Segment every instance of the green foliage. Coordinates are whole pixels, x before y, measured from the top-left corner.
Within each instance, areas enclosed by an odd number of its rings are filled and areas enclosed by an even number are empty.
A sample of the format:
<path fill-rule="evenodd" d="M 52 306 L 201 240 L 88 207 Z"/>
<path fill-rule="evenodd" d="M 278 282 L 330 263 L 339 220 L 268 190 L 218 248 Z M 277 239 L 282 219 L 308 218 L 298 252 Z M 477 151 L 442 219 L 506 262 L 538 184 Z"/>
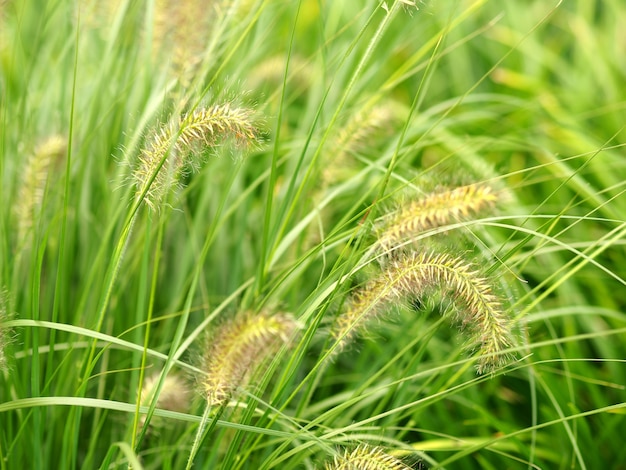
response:
<path fill-rule="evenodd" d="M 571 2 L 474 0 L 329 2 L 261 0 L 171 1 L 3 0 L 0 9 L 0 469 L 23 468 L 247 469 L 422 468 L 625 468 L 626 317 L 625 86 L 626 7 L 618 0 Z"/>

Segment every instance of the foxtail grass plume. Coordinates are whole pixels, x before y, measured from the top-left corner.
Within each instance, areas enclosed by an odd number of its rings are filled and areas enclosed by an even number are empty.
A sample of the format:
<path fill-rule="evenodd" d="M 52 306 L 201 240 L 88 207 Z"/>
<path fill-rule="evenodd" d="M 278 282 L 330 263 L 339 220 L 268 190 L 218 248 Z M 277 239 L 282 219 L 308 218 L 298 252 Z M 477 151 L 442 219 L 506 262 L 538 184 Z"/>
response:
<path fill-rule="evenodd" d="M 257 314 L 246 312 L 218 327 L 213 333 L 205 355 L 204 364 L 205 375 L 202 381 L 203 392 L 211 406 L 220 406 L 230 399 L 238 387 L 243 386 L 248 377 L 257 372 L 256 368 L 283 344 L 287 344 L 298 327 L 294 318 L 289 314 L 279 314 L 271 315 L 265 311 Z"/>
<path fill-rule="evenodd" d="M 412 470 L 412 468 L 404 463 L 400 460 L 386 453 L 382 448 L 361 445 L 350 451 L 345 451 L 343 455 L 335 457 L 333 462 L 325 465 L 325 470 Z"/>
<path fill-rule="evenodd" d="M 497 195 L 490 186 L 482 184 L 472 184 L 429 194 L 422 198 L 403 205 L 395 211 L 384 216 L 377 229 L 378 235 L 377 247 L 386 252 L 390 252 L 400 245 L 425 231 L 463 220 L 485 209 L 493 207 L 497 200 Z"/>
<path fill-rule="evenodd" d="M 371 281 L 353 295 L 348 304 L 346 311 L 340 314 L 331 333 L 338 343 L 334 351 L 340 351 L 365 329 L 372 320 L 382 317 L 392 306 L 411 298 L 420 298 L 437 291 L 441 292 L 453 307 L 457 320 L 473 334 L 469 341 L 472 346 L 479 344 L 476 352 L 478 359 L 477 372 L 483 374 L 505 363 L 506 357 L 503 352 L 514 343 L 509 321 L 504 312 L 500 300 L 495 294 L 488 280 L 480 275 L 476 267 L 462 258 L 454 257 L 448 254 L 414 252 L 392 262 L 379 277 Z"/>
<path fill-rule="evenodd" d="M 154 6 L 153 48 L 155 53 L 161 54 L 166 53 L 169 57 L 171 73 L 181 82 L 182 88 L 188 88 L 192 78 L 200 63 L 215 23 L 216 11 L 204 0 L 187 0 L 183 2 L 172 0 L 156 0 Z"/>
<path fill-rule="evenodd" d="M 191 396 L 190 391 L 185 381 L 179 375 L 173 374 L 169 374 L 165 379 L 157 399 L 156 408 L 183 413 L 189 410 Z M 159 373 L 149 377 L 144 380 L 140 395 L 140 404 L 143 406 L 150 406 L 154 396 L 160 378 Z M 162 422 L 153 418 L 151 422 L 151 426 L 162 424 Z M 141 427 L 143 427 L 145 418 L 142 416 Z"/>
<path fill-rule="evenodd" d="M 133 174 L 137 189 L 138 196 L 145 192 L 145 202 L 153 209 L 157 208 L 171 187 L 177 186 L 180 178 L 186 171 L 199 167 L 202 163 L 202 152 L 208 148 L 212 148 L 232 139 L 240 145 L 247 146 L 257 141 L 259 132 L 253 121 L 253 110 L 246 108 L 232 106 L 228 103 L 207 108 L 197 109 L 180 117 L 177 121 L 164 126 L 157 132 L 142 151 L 139 160 L 139 164 Z"/>
<path fill-rule="evenodd" d="M 5 350 L 11 339 L 11 330 L 4 325 L 8 318 L 8 291 L 5 289 L 0 289 L 0 371 L 6 371 L 8 368 L 8 359 Z"/>
<path fill-rule="evenodd" d="M 247 81 L 250 88 L 255 90 L 266 87 L 270 87 L 274 90 L 280 90 L 284 78 L 285 70 L 288 66 L 288 70 L 289 74 L 287 79 L 293 89 L 300 91 L 308 89 L 312 82 L 317 71 L 310 61 L 296 54 L 289 57 L 289 63 L 285 54 L 279 54 L 266 59 L 255 67 L 251 72 Z"/>
<path fill-rule="evenodd" d="M 381 137 L 392 132 L 395 124 L 404 112 L 399 105 L 391 102 L 366 108 L 354 114 L 340 131 L 330 145 L 327 158 L 324 158 L 321 182 L 321 186 L 325 188 L 339 181 L 345 180 L 356 168 L 356 160 L 349 155 L 365 148 L 371 148 L 373 139 L 375 144 L 376 137 Z"/>
<path fill-rule="evenodd" d="M 51 169 L 63 158 L 67 151 L 67 141 L 65 137 L 58 135 L 52 135 L 36 147 L 35 151 L 30 157 L 24 169 L 22 183 L 19 190 L 19 196 L 14 210 L 14 214 L 17 221 L 17 230 L 19 242 L 24 243 L 37 221 L 41 211 L 45 191 Z"/>

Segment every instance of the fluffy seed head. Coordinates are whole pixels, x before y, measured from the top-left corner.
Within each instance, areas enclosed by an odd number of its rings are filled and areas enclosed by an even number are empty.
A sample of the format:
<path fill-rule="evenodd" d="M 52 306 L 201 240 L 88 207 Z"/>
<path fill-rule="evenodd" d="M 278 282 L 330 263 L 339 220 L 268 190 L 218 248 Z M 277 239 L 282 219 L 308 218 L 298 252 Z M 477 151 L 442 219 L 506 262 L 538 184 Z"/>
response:
<path fill-rule="evenodd" d="M 229 140 L 233 140 L 237 143 L 244 146 L 257 141 L 259 132 L 253 121 L 253 113 L 250 109 L 233 107 L 228 103 L 207 108 L 197 109 L 162 127 L 151 139 L 141 153 L 138 166 L 132 174 L 136 183 L 138 196 L 146 192 L 144 201 L 152 208 L 156 208 L 172 186 L 177 186 L 180 178 L 186 171 L 201 167 L 203 150 L 215 147 Z"/>
<path fill-rule="evenodd" d="M 455 222 L 466 219 L 484 209 L 492 207 L 497 200 L 497 196 L 489 185 L 475 184 L 429 194 L 422 198 L 408 203 L 383 218 L 378 228 L 378 247 L 385 252 L 389 252 L 403 242 L 412 238 L 427 230 L 447 225 L 451 222 Z"/>
<path fill-rule="evenodd" d="M 41 209 L 50 171 L 55 163 L 60 161 L 67 151 L 67 141 L 65 137 L 58 135 L 54 135 L 49 137 L 39 145 L 29 159 L 24 170 L 18 198 L 14 211 L 18 227 L 18 236 L 20 241 L 24 242 L 36 223 Z"/>
<path fill-rule="evenodd" d="M 183 2 L 168 0 L 156 0 L 154 7 L 154 23 L 153 42 L 154 52 L 163 52 L 171 54 L 171 65 L 172 73 L 182 81 L 184 85 L 188 85 L 192 74 L 197 68 L 209 40 L 216 13 L 205 0 L 187 0 Z"/>
<path fill-rule="evenodd" d="M 361 445 L 351 451 L 347 451 L 341 456 L 337 456 L 332 463 L 325 466 L 326 470 L 411 470 L 411 468 L 399 460 L 388 454 L 382 449 L 378 447 L 372 447 Z"/>
<path fill-rule="evenodd" d="M 8 361 L 5 350 L 11 339 L 11 330 L 5 327 L 4 323 L 8 318 L 8 291 L 5 289 L 0 289 L 0 371 L 4 371 L 8 369 Z"/>
<path fill-rule="evenodd" d="M 385 104 L 368 108 L 354 114 L 338 134 L 327 153 L 328 157 L 323 160 L 323 167 L 320 186 L 325 188 L 337 182 L 345 179 L 349 173 L 353 172 L 355 167 L 355 158 L 350 158 L 350 154 L 371 145 L 374 138 L 383 136 L 393 131 L 393 124 L 399 120 L 397 105 Z"/>
<path fill-rule="evenodd" d="M 183 379 L 179 376 L 175 374 L 170 374 L 165 379 L 162 387 L 157 399 L 156 408 L 179 412 L 187 412 L 189 408 L 191 398 L 189 388 Z M 159 373 L 149 377 L 144 380 L 140 396 L 140 404 L 144 406 L 149 406 L 154 398 L 159 379 Z M 162 422 L 152 419 L 151 425 Z M 143 427 L 144 422 L 142 418 L 141 426 Z"/>
<path fill-rule="evenodd" d="M 488 280 L 480 275 L 475 267 L 462 258 L 457 258 L 447 254 L 414 252 L 396 260 L 377 278 L 371 281 L 353 295 L 348 304 L 348 308 L 337 319 L 332 334 L 338 343 L 335 351 L 339 351 L 364 329 L 371 320 L 382 316 L 393 304 L 401 302 L 410 297 L 422 297 L 438 289 L 449 299 L 462 326 L 469 328 L 473 335 L 471 343 L 480 345 L 478 349 L 479 363 L 477 368 L 479 373 L 487 372 L 502 364 L 506 359 L 502 352 L 514 343 L 510 328 L 510 323 L 503 311 L 500 300 L 495 294 Z"/>
<path fill-rule="evenodd" d="M 243 383 L 250 374 L 282 344 L 287 344 L 297 328 L 297 324 L 294 318 L 289 314 L 279 314 L 271 315 L 266 312 L 255 314 L 247 312 L 222 325 L 214 331 L 206 353 L 204 370 L 206 374 L 202 381 L 202 386 L 208 402 L 213 406 L 223 405 Z"/>
<path fill-rule="evenodd" d="M 170 374 L 165 379 L 156 403 L 157 408 L 173 411 L 181 412 L 185 412 L 188 408 L 190 396 L 188 388 L 182 378 L 175 374 Z M 141 390 L 140 401 L 141 405 L 149 406 L 154 397 L 159 379 L 159 375 L 157 374 L 145 379 Z"/>

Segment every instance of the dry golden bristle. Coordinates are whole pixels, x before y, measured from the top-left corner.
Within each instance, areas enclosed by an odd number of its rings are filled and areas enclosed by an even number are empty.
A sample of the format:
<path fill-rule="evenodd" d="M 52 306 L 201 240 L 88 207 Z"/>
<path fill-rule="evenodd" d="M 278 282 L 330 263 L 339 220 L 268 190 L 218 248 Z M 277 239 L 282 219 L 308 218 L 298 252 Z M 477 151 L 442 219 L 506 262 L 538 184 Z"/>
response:
<path fill-rule="evenodd" d="M 386 453 L 382 448 L 361 445 L 350 451 L 345 451 L 343 455 L 335 457 L 334 461 L 330 464 L 325 465 L 326 470 L 411 470 L 411 468 L 400 460 Z"/>
<path fill-rule="evenodd" d="M 487 372 L 504 363 L 506 359 L 502 352 L 514 344 L 509 321 L 504 314 L 501 303 L 486 278 L 480 276 L 476 268 L 465 260 L 445 254 L 415 252 L 396 260 L 379 276 L 353 295 L 345 312 L 339 315 L 332 333 L 338 344 L 335 351 L 340 351 L 373 319 L 381 316 L 395 304 L 399 304 L 409 297 L 421 297 L 435 291 L 441 291 L 451 303 L 461 324 L 473 332 L 472 343 L 478 343 L 479 364 L 477 368 L 479 373 Z"/>
<path fill-rule="evenodd" d="M 497 196 L 493 191 L 491 187 L 483 184 L 472 184 L 430 194 L 402 206 L 397 210 L 385 216 L 377 229 L 378 235 L 377 245 L 382 251 L 387 252 L 394 250 L 397 246 L 427 230 L 444 226 L 450 223 L 466 219 L 484 209 L 492 207 L 497 200 Z"/>
<path fill-rule="evenodd" d="M 229 103 L 196 110 L 183 116 L 175 122 L 162 127 L 142 151 L 139 160 L 139 164 L 133 174 L 137 187 L 137 195 L 145 194 L 144 200 L 152 209 L 156 208 L 170 189 L 177 185 L 182 174 L 189 169 L 194 169 L 202 164 L 201 155 L 204 149 L 214 147 L 231 139 L 242 145 L 248 145 L 257 141 L 259 131 L 253 121 L 253 113 L 250 109 L 233 107 Z"/>
<path fill-rule="evenodd" d="M 247 312 L 220 326 L 213 334 L 205 355 L 205 363 L 204 368 L 206 375 L 202 380 L 203 391 L 210 405 L 219 406 L 225 403 L 233 394 L 266 358 L 282 344 L 286 344 L 290 339 L 297 328 L 297 323 L 290 314 L 280 314 L 270 315 L 265 312 L 254 314 Z"/>

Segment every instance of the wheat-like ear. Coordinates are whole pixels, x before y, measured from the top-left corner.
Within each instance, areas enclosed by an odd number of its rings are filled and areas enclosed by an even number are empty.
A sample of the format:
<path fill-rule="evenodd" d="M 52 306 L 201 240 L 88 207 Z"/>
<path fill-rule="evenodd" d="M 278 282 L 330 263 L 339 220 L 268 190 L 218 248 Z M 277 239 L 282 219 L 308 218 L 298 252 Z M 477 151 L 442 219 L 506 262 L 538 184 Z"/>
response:
<path fill-rule="evenodd" d="M 289 314 L 279 314 L 271 315 L 266 312 L 255 314 L 246 312 L 218 327 L 213 333 L 204 356 L 204 368 L 205 376 L 202 380 L 203 392 L 211 406 L 218 406 L 223 404 L 231 397 L 238 387 L 243 385 L 247 377 L 282 344 L 287 344 L 297 329 L 297 321 Z"/>
<path fill-rule="evenodd" d="M 378 236 L 377 246 L 381 251 L 388 252 L 404 242 L 409 240 L 427 230 L 462 220 L 484 209 L 492 207 L 497 202 L 497 196 L 490 186 L 482 184 L 474 184 L 429 194 L 422 198 L 403 205 L 398 209 L 385 216 L 377 228 Z"/>
<path fill-rule="evenodd" d="M 340 351 L 361 331 L 365 329 L 371 320 L 382 316 L 395 304 L 399 304 L 410 297 L 422 297 L 437 290 L 442 292 L 451 303 L 462 326 L 469 328 L 473 334 L 471 342 L 480 344 L 478 351 L 479 361 L 477 369 L 479 373 L 487 372 L 504 363 L 506 358 L 503 352 L 514 343 L 508 318 L 504 314 L 500 300 L 495 294 L 488 280 L 480 275 L 476 267 L 464 259 L 445 254 L 414 252 L 392 262 L 390 266 L 377 278 L 371 281 L 353 295 L 349 301 L 347 310 L 339 315 L 331 333 L 338 343 L 334 351 Z"/>
<path fill-rule="evenodd" d="M 145 202 L 152 208 L 156 208 L 170 188 L 177 185 L 180 177 L 186 169 L 195 169 L 203 163 L 201 157 L 202 150 L 214 147 L 232 138 L 239 144 L 248 145 L 257 141 L 259 132 L 253 121 L 253 111 L 247 108 L 233 107 L 229 103 L 196 110 L 184 115 L 177 121 L 164 126 L 157 132 L 142 151 L 139 160 L 139 164 L 133 174 L 137 189 L 138 196 L 145 192 Z"/>
<path fill-rule="evenodd" d="M 361 445 L 350 451 L 345 451 L 343 455 L 335 457 L 333 462 L 325 465 L 325 470 L 413 470 L 400 460 L 386 453 L 382 448 Z"/>
<path fill-rule="evenodd" d="M 19 192 L 19 196 L 14 211 L 17 222 L 17 231 L 20 242 L 24 244 L 33 227 L 37 222 L 37 218 L 41 209 L 45 190 L 49 178 L 49 174 L 55 163 L 60 161 L 67 151 L 67 141 L 65 137 L 58 135 L 53 135 L 38 145 L 29 159 L 23 172 L 23 177 Z"/>

